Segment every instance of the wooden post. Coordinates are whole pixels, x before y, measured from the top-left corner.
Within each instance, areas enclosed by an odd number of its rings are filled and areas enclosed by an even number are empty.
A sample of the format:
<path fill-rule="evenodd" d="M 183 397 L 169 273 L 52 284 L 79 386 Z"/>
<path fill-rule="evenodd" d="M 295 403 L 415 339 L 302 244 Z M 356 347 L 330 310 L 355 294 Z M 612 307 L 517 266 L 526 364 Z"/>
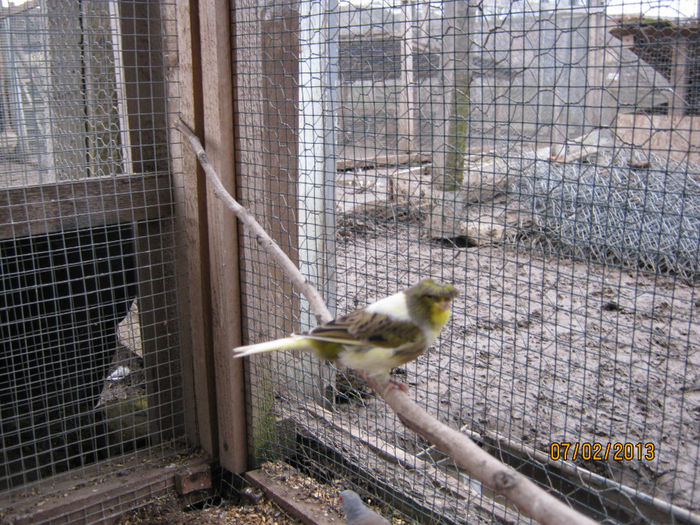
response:
<path fill-rule="evenodd" d="M 234 121 L 237 178 L 240 182 L 238 198 L 266 227 L 283 249 L 296 261 L 297 232 L 295 223 L 297 164 L 295 159 L 297 126 L 296 84 L 298 65 L 293 58 L 297 53 L 298 39 L 294 28 L 298 27 L 298 12 L 293 6 L 265 8 L 263 18 L 257 0 L 239 0 L 233 9 Z M 254 237 L 243 234 L 241 245 L 241 308 L 245 322 L 242 327 L 246 343 L 257 342 L 283 336 L 294 329 L 294 313 L 298 308 L 298 299 L 269 258 L 259 247 Z M 268 353 L 250 357 L 247 378 L 250 430 L 248 434 L 249 446 L 254 462 L 270 454 L 269 441 L 277 432 L 274 405 L 274 394 L 276 357 Z"/>
<path fill-rule="evenodd" d="M 152 426 L 150 432 L 165 441 L 184 434 L 184 419 L 179 404 L 174 401 L 183 398 L 183 378 L 174 372 L 172 364 L 178 361 L 180 345 L 176 304 L 175 265 L 172 255 L 176 245 L 174 220 L 161 220 L 138 223 L 136 236 L 139 285 L 138 307 L 143 343 L 143 356 L 147 372 L 147 388 L 149 420 Z M 166 91 L 161 5 L 157 3 L 119 2 L 120 24 L 110 26 L 110 31 L 121 30 L 121 55 L 126 98 L 131 164 L 129 171 L 142 176 L 156 172 L 171 173 L 170 153 L 168 146 L 168 122 L 166 116 Z M 173 205 L 169 198 L 164 204 Z"/>
<path fill-rule="evenodd" d="M 671 79 L 670 79 L 674 94 L 672 106 L 669 112 L 672 119 L 680 120 L 686 113 L 689 100 L 688 96 L 689 90 L 689 76 L 688 74 L 690 58 L 692 52 L 689 43 L 689 39 L 684 35 L 682 31 L 678 31 L 675 35 L 676 39 L 672 54 L 671 73 Z"/>
<path fill-rule="evenodd" d="M 608 38 L 607 18 L 605 14 L 605 7 L 594 2 L 590 2 L 588 17 L 588 52 L 589 56 L 586 74 L 587 86 L 585 97 L 584 118 L 583 123 L 585 127 L 584 133 L 593 127 L 604 126 L 611 126 L 616 116 L 612 113 L 609 121 L 600 120 L 604 113 L 601 109 L 605 84 L 604 72 L 606 45 L 606 38 Z"/>
<path fill-rule="evenodd" d="M 171 142 L 173 150 L 174 175 L 182 178 L 173 185 L 175 212 L 178 223 L 178 231 L 184 232 L 184 241 L 178 244 L 178 260 L 181 266 L 179 274 L 187 276 L 179 281 L 182 287 L 180 304 L 188 306 L 182 314 L 188 321 L 182 324 L 183 352 L 183 369 L 184 375 L 186 432 L 191 443 L 200 446 L 213 458 L 218 455 L 214 362 L 211 331 L 212 315 L 209 293 L 210 285 L 206 187 L 204 176 L 195 156 L 188 148 L 182 148 L 182 138 L 176 130 Z M 177 25 L 177 53 L 168 52 L 168 56 L 177 57 L 179 74 L 180 102 L 179 115 L 201 138 L 204 128 L 202 98 L 202 77 L 198 1 L 177 2 L 175 17 Z M 171 123 L 172 130 L 176 123 Z"/>
<path fill-rule="evenodd" d="M 273 238 L 289 255 L 294 262 L 298 262 L 298 235 L 296 222 L 298 169 L 296 155 L 298 139 L 298 96 L 299 16 L 295 4 L 282 6 L 271 6 L 265 19 L 260 21 L 262 52 L 262 105 L 263 135 L 262 139 L 263 163 L 260 179 L 263 185 L 265 210 L 263 216 Z M 272 264 L 268 271 L 275 285 L 268 295 L 270 318 L 278 331 L 273 337 L 280 337 L 299 330 L 293 316 L 299 310 L 299 301 L 290 282 L 286 280 L 282 271 Z"/>
<path fill-rule="evenodd" d="M 457 190 L 462 182 L 468 130 L 470 72 L 468 68 L 469 37 L 468 32 L 468 17 L 470 10 L 470 2 L 446 2 L 446 20 L 449 24 L 443 39 L 442 72 L 444 91 L 443 120 L 438 128 L 444 136 L 439 136 L 434 156 L 433 184 L 445 190 Z"/>
<path fill-rule="evenodd" d="M 134 173 L 159 172 L 169 172 L 171 167 L 168 145 L 168 133 L 166 117 L 166 92 L 164 78 L 164 50 L 162 46 L 160 7 L 156 2 L 149 3 L 129 2 L 119 3 L 122 36 L 121 43 L 124 67 L 123 78 L 125 85 L 130 135 L 132 169 Z"/>
<path fill-rule="evenodd" d="M 298 139 L 299 12 L 296 4 L 269 5 L 267 15 L 259 21 L 261 70 L 252 73 L 262 86 L 261 118 L 263 123 L 261 140 L 262 164 L 259 173 L 252 172 L 246 178 L 246 187 L 255 188 L 256 197 L 248 190 L 247 202 L 259 201 L 256 216 L 265 221 L 270 234 L 294 262 L 298 263 L 297 199 L 298 165 L 296 154 Z M 281 353 L 255 356 L 249 377 L 250 393 L 251 450 L 256 465 L 272 454 L 270 438 L 277 435 L 274 393 L 279 384 L 279 377 L 289 377 L 299 365 L 295 355 L 291 357 Z M 260 278 L 254 278 L 256 289 L 251 286 L 250 293 L 261 297 L 258 307 L 267 312 L 265 316 L 256 316 L 264 338 L 274 339 L 298 331 L 299 300 L 290 281 L 285 278 L 283 271 L 265 257 L 256 263 L 262 264 L 270 280 L 264 284 Z M 251 133 L 249 129 L 239 129 L 241 133 Z M 247 253 L 255 258 L 252 250 Z M 240 76 L 249 76 L 242 71 Z"/>
<path fill-rule="evenodd" d="M 247 457 L 245 403 L 242 361 L 233 359 L 231 349 L 241 343 L 241 323 L 238 238 L 236 217 L 207 188 L 210 257 L 212 321 L 219 438 L 219 455 L 222 466 L 230 471 L 239 473 L 247 469 Z M 205 147 L 210 160 L 228 191 L 235 195 L 233 115 L 233 94 L 231 56 L 231 4 L 226 0 L 201 0 L 200 5 L 201 65 L 203 73 L 202 80 Z"/>

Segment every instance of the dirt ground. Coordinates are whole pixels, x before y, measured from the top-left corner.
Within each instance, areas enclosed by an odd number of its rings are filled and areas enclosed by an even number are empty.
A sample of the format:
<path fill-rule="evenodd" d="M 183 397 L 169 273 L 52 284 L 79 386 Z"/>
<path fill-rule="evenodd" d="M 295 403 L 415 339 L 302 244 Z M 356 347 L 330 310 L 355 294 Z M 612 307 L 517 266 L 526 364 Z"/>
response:
<path fill-rule="evenodd" d="M 194 508 L 188 508 L 173 494 L 155 501 L 144 507 L 131 512 L 123 516 L 117 521 L 117 525 L 190 525 L 216 525 L 220 524 L 243 525 L 298 525 L 303 521 L 288 514 L 271 500 L 258 488 L 246 487 L 241 490 L 240 501 L 214 499 L 205 501 Z M 346 488 L 342 479 L 337 479 L 330 483 L 322 483 L 280 461 L 263 464 L 261 469 L 270 479 L 294 490 L 298 499 L 311 505 L 315 512 L 314 519 L 325 519 L 324 523 L 345 523 L 338 496 L 339 492 Z M 377 512 L 391 518 L 394 525 L 404 525 L 409 523 L 398 517 L 392 518 L 392 510 L 385 506 L 377 506 L 374 500 L 363 498 L 367 504 Z"/>
<path fill-rule="evenodd" d="M 433 349 L 404 368 L 411 394 L 428 410 L 452 426 L 486 435 L 497 435 L 549 453 L 551 443 L 600 443 L 604 451 L 607 444 L 628 443 L 652 458 L 613 460 L 611 451 L 606 460 L 572 461 L 579 466 L 681 507 L 700 510 L 700 480 L 697 475 L 700 441 L 700 328 L 697 322 L 700 299 L 692 283 L 630 269 L 618 269 L 503 245 L 464 247 L 428 241 L 420 222 L 353 233 L 337 243 L 338 312 L 349 311 L 428 276 L 455 283 L 462 295 L 455 301 L 453 317 Z M 426 447 L 389 412 L 382 401 L 370 397 L 357 404 L 339 405 L 336 417 L 419 455 Z"/>
<path fill-rule="evenodd" d="M 184 510 L 183 505 L 173 496 L 150 504 L 140 509 L 133 511 L 122 517 L 117 521 L 117 525 L 208 525 L 228 524 L 233 525 L 296 525 L 302 522 L 289 516 L 280 508 L 262 495 L 259 501 L 240 505 L 229 502 L 205 505 L 202 509 Z"/>

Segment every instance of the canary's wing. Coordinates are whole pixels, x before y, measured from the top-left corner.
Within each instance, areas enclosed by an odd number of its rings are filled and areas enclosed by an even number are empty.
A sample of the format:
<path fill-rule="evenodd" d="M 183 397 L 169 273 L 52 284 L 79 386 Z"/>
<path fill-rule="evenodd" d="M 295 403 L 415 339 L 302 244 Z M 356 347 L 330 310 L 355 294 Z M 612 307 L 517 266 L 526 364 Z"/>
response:
<path fill-rule="evenodd" d="M 305 337 L 321 341 L 333 342 L 349 346 L 371 346 L 387 348 L 395 348 L 420 341 L 423 336 L 421 329 L 411 321 L 398 320 L 385 314 L 358 310 L 317 327 L 310 331 Z"/>

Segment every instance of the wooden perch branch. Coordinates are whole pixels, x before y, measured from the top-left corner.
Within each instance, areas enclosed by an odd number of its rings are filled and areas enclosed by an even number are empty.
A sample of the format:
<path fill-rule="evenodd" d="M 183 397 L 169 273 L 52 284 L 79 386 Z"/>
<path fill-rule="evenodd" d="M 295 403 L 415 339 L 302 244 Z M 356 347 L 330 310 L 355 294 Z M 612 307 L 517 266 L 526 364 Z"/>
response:
<path fill-rule="evenodd" d="M 454 459 L 455 463 L 470 476 L 497 492 L 502 494 L 524 514 L 544 524 L 564 524 L 571 525 L 595 523 L 556 498 L 510 467 L 505 465 L 483 450 L 465 435 L 440 422 L 426 412 L 399 389 L 388 389 L 388 383 L 369 379 L 369 384 L 387 403 L 394 410 L 405 425 Z M 250 213 L 233 198 L 222 185 L 199 140 L 185 123 L 180 121 L 178 127 L 190 143 L 216 195 L 232 210 L 247 229 L 255 236 L 257 241 L 280 266 L 299 292 L 305 296 L 320 323 L 331 321 L 331 316 L 321 296 L 312 284 L 306 280 L 293 263 Z"/>
<path fill-rule="evenodd" d="M 222 184 L 201 143 L 194 133 L 184 121 L 179 120 L 178 128 L 189 141 L 193 150 L 197 157 L 215 194 L 237 217 L 248 231 L 253 235 L 260 246 L 267 251 L 277 264 L 281 267 L 285 274 L 291 281 L 295 288 L 307 298 L 311 309 L 315 314 L 319 323 L 324 323 L 332 320 L 332 316 L 319 292 L 300 272 L 292 261 L 269 235 L 250 212 L 236 201 Z"/>

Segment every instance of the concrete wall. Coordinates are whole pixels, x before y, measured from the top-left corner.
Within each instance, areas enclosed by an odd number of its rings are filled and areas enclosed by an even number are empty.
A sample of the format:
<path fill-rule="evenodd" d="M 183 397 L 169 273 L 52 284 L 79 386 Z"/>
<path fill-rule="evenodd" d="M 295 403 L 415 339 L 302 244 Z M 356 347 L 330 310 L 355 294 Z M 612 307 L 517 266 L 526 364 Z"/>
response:
<path fill-rule="evenodd" d="M 671 100 L 669 82 L 607 32 L 616 24 L 600 15 L 592 15 L 585 11 L 552 12 L 502 17 L 489 16 L 470 18 L 468 24 L 471 43 L 469 63 L 459 67 L 468 67 L 472 77 L 469 93 L 472 101 L 468 150 L 475 151 L 490 149 L 497 144 L 515 141 L 529 143 L 536 147 L 582 135 L 594 127 L 614 125 L 619 111 L 660 107 Z M 340 46 L 341 102 L 340 136 L 343 143 L 395 147 L 397 140 L 397 102 L 404 87 L 399 84 L 400 40 L 390 30 L 402 26 L 387 20 L 385 41 L 377 40 L 378 21 L 383 19 L 375 12 L 372 24 L 365 26 L 376 35 L 373 39 L 348 29 Z M 444 119 L 446 99 L 440 65 L 442 42 L 438 35 L 431 34 L 425 40 L 424 46 L 414 53 L 414 70 L 420 119 L 417 149 L 430 152 L 442 140 L 440 120 Z M 430 31 L 435 31 L 441 26 L 432 22 Z"/>

